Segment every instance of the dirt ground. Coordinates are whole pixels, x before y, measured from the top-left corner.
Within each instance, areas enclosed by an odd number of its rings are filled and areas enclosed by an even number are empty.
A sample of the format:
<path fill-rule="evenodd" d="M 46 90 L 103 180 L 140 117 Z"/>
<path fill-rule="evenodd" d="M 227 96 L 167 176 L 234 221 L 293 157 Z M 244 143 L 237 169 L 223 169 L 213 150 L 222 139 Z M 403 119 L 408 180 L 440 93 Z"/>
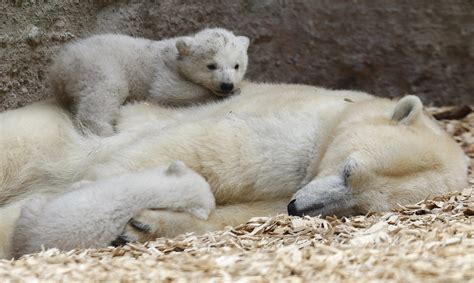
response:
<path fill-rule="evenodd" d="M 283 215 L 253 218 L 248 223 L 203 235 L 185 234 L 172 239 L 161 238 L 145 244 L 129 244 L 125 247 L 101 249 L 77 250 L 66 252 L 50 249 L 37 254 L 27 255 L 16 261 L 0 260 L 0 279 L 4 282 L 32 281 L 72 281 L 89 282 L 103 280 L 114 282 L 154 281 L 159 282 L 282 282 L 312 282 L 317 280 L 323 282 L 474 282 L 474 176 L 472 169 L 474 162 L 474 113 L 461 120 L 446 120 L 441 122 L 447 131 L 451 133 L 471 158 L 470 183 L 463 191 L 443 196 L 434 196 L 424 201 L 388 212 L 345 218 L 291 217 Z M 435 113 L 439 109 L 431 108 Z"/>

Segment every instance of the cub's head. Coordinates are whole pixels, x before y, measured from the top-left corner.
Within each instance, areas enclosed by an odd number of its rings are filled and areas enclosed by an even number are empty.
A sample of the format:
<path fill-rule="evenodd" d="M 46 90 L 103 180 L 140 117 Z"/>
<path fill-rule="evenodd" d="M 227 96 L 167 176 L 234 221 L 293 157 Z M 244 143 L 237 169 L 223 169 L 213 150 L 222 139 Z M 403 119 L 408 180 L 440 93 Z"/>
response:
<path fill-rule="evenodd" d="M 238 92 L 242 80 L 247 69 L 248 60 L 247 51 L 249 44 L 249 39 L 244 36 L 236 36 L 231 32 L 224 29 L 215 28 L 213 29 L 206 29 L 190 37 L 184 37 L 177 40 L 176 45 L 178 53 L 177 64 L 180 73 L 189 80 L 195 83 L 207 88 L 216 95 L 225 97 Z"/>
<path fill-rule="evenodd" d="M 297 215 L 347 215 L 394 209 L 399 205 L 415 203 L 429 197 L 448 193 L 449 191 L 460 190 L 467 184 L 467 158 L 461 149 L 450 136 L 446 133 L 427 115 L 423 111 L 423 105 L 417 96 L 407 96 L 395 103 L 384 99 L 374 99 L 353 104 L 347 108 L 319 165 L 319 169 L 315 178 L 296 192 L 288 208 L 290 214 Z"/>

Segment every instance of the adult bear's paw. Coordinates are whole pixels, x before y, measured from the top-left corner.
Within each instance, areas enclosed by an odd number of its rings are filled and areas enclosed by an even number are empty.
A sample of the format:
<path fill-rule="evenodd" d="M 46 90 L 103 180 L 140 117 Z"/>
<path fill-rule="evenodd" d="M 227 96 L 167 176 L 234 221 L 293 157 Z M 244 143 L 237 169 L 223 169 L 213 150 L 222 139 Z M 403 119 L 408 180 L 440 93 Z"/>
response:
<path fill-rule="evenodd" d="M 202 218 L 192 213 L 166 210 L 146 209 L 143 210 L 129 221 L 125 227 L 123 233 L 110 243 L 113 246 L 119 246 L 124 245 L 129 242 L 144 242 L 154 240 L 158 237 L 173 237 L 182 233 L 193 231 L 197 225 L 202 222 L 195 218 Z M 210 212 L 210 210 L 207 214 L 206 219 Z"/>

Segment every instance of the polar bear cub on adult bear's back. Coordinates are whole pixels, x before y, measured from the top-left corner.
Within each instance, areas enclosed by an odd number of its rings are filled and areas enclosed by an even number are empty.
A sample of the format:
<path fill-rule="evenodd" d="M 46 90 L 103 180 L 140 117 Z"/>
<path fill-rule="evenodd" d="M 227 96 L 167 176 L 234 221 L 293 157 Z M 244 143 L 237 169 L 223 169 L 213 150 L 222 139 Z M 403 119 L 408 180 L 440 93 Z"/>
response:
<path fill-rule="evenodd" d="M 247 50 L 249 45 L 249 39 L 244 36 L 238 36 L 224 29 L 215 28 L 203 30 L 193 35 L 156 41 L 115 34 L 96 35 L 67 45 L 54 60 L 49 72 L 49 82 L 54 93 L 69 109 L 73 114 L 77 125 L 95 134 L 105 136 L 113 134 L 119 108 L 124 102 L 132 100 L 145 100 L 162 105 L 183 106 L 200 103 L 228 96 L 238 92 L 248 64 Z"/>

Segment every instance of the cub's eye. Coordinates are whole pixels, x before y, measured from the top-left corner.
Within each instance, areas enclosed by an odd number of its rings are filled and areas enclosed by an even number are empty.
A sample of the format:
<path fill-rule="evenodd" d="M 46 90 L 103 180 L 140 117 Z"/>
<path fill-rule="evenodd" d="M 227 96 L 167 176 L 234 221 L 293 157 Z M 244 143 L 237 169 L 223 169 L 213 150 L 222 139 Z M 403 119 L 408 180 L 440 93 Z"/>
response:
<path fill-rule="evenodd" d="M 236 64 L 234 67 L 236 70 L 239 69 L 239 64 Z"/>
<path fill-rule="evenodd" d="M 217 68 L 215 64 L 210 64 L 206 66 L 208 67 L 207 68 L 210 70 L 215 70 Z"/>

